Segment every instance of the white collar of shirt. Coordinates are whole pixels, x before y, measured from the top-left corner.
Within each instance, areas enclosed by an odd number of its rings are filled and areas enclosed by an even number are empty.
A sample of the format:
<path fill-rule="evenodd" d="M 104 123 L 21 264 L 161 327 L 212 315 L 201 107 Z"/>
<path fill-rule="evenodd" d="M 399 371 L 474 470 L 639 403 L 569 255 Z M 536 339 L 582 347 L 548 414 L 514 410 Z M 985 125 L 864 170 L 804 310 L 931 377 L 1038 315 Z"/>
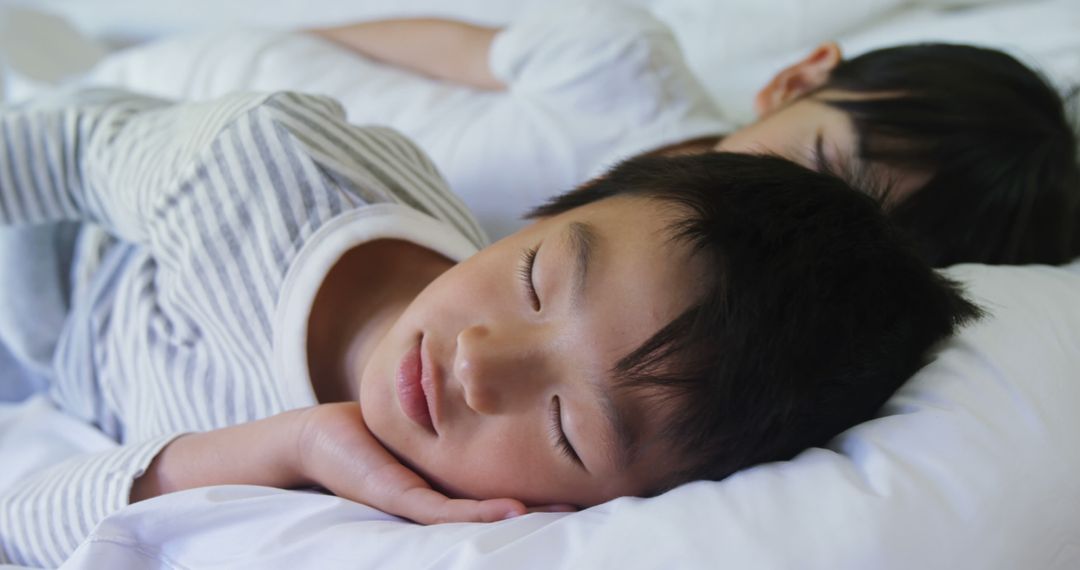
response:
<path fill-rule="evenodd" d="M 274 322 L 274 362 L 286 407 L 290 409 L 318 404 L 311 382 L 307 362 L 306 345 L 308 320 L 315 296 L 330 269 L 344 253 L 361 244 L 379 239 L 400 239 L 428 248 L 458 263 L 478 251 L 476 247 L 450 225 L 400 204 L 382 203 L 351 210 L 323 224 L 304 244 L 287 272 L 277 305 Z"/>

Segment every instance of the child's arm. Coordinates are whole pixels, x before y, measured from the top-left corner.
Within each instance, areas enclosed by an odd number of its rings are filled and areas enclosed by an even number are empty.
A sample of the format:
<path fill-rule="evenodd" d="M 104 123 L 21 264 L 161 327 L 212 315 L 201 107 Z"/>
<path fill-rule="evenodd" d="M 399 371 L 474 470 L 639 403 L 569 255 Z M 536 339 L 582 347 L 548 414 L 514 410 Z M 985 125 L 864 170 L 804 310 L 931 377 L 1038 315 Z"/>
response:
<path fill-rule="evenodd" d="M 146 245 L 151 238 L 152 227 L 168 216 L 184 190 L 175 187 L 197 154 L 209 146 L 221 129 L 247 109 L 257 107 L 266 95 L 239 95 L 215 101 L 174 106 L 171 102 L 115 89 L 100 88 L 48 93 L 17 105 L 0 105 L 0 225 L 39 224 L 66 220 L 95 222 L 125 241 Z"/>
<path fill-rule="evenodd" d="M 373 59 L 436 78 L 486 90 L 503 90 L 506 86 L 494 76 L 488 63 L 488 55 L 493 39 L 500 30 L 451 20 L 427 18 L 374 21 L 310 31 L 315 34 Z"/>
<path fill-rule="evenodd" d="M 112 127 L 120 118 L 163 104 L 152 99 L 128 96 L 122 104 L 113 104 L 125 97 L 107 89 L 49 96 L 15 106 L 0 105 L 0 195 L 0 225 L 36 224 L 66 220 L 124 224 L 130 217 L 132 196 L 100 196 L 91 182 L 95 171 L 87 166 L 90 156 L 99 155 L 113 131 Z"/>
<path fill-rule="evenodd" d="M 287 412 L 257 421 L 202 433 L 189 434 L 176 439 L 163 450 L 132 486 L 131 501 L 135 502 L 163 494 L 198 487 L 223 484 L 251 484 L 284 488 L 322 486 L 338 495 L 423 524 L 470 521 L 477 522 L 496 521 L 525 513 L 527 509 L 520 501 L 513 499 L 470 500 L 449 498 L 433 489 L 418 475 L 403 465 L 386 450 L 365 427 L 359 405 L 353 403 L 323 405 Z M 538 510 L 572 510 L 569 506 L 548 506 Z"/>

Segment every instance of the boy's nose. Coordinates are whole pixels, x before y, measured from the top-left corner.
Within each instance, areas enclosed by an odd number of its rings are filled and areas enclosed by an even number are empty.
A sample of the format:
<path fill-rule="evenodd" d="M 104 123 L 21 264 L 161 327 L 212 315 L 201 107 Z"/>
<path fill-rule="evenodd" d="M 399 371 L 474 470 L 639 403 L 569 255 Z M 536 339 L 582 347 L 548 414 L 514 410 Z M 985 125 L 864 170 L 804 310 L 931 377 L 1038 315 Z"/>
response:
<path fill-rule="evenodd" d="M 458 334 L 456 355 L 453 365 L 455 375 L 463 387 L 467 405 L 476 412 L 486 414 L 507 413 L 523 403 L 535 400 L 534 395 L 544 384 L 547 373 L 544 363 L 542 342 L 526 331 L 506 329 L 495 330 L 483 325 L 474 325 L 463 330 Z"/>

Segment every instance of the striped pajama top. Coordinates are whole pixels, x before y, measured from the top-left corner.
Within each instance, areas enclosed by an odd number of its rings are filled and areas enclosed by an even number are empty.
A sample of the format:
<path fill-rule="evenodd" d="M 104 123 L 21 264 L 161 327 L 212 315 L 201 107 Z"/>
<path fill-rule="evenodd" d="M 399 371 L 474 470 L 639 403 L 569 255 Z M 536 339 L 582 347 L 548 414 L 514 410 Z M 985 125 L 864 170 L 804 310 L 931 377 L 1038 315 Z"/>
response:
<path fill-rule="evenodd" d="M 208 102 L 177 104 L 112 90 L 65 93 L 0 111 L 0 224 L 34 224 L 74 219 L 99 226 L 117 238 L 95 265 L 91 281 L 74 301 L 54 358 L 55 378 L 49 394 L 60 408 L 91 423 L 119 443 L 114 450 L 72 459 L 43 472 L 0 495 L 0 562 L 45 566 L 59 566 L 101 519 L 127 504 L 132 483 L 166 444 L 182 433 L 215 429 L 316 403 L 306 374 L 303 340 L 311 297 L 337 254 L 365 239 L 387 235 L 422 242 L 459 259 L 485 244 L 485 236 L 457 199 L 451 195 L 430 161 L 404 137 L 387 129 L 349 126 L 338 103 L 326 98 L 289 93 L 239 94 Z"/>

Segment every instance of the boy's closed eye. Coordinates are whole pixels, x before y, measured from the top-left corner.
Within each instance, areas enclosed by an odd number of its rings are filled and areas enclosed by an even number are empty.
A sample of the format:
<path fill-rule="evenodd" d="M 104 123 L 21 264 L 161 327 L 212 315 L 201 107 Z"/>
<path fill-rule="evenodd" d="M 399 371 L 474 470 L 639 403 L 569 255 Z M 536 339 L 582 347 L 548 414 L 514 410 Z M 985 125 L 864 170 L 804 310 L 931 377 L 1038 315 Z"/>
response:
<path fill-rule="evenodd" d="M 555 446 L 562 455 L 581 467 L 586 467 L 574 447 L 570 442 L 563 427 L 561 404 L 558 396 L 553 396 L 551 400 L 550 411 L 551 422 L 550 433 Z M 519 271 L 520 276 L 533 309 L 539 312 L 543 306 L 535 285 L 534 274 L 537 256 L 541 245 L 539 245 L 526 249 L 521 256 Z"/>
<path fill-rule="evenodd" d="M 542 304 L 535 286 L 533 275 L 536 259 L 539 249 L 539 245 L 527 249 L 523 252 L 519 269 L 519 274 L 524 285 L 527 296 L 533 309 L 538 312 L 542 309 Z"/>
<path fill-rule="evenodd" d="M 556 445 L 561 454 L 569 459 L 582 468 L 587 470 L 583 462 L 573 446 L 570 442 L 564 430 L 563 425 L 560 401 L 558 396 L 553 396 L 551 407 L 552 425 L 551 432 Z"/>

